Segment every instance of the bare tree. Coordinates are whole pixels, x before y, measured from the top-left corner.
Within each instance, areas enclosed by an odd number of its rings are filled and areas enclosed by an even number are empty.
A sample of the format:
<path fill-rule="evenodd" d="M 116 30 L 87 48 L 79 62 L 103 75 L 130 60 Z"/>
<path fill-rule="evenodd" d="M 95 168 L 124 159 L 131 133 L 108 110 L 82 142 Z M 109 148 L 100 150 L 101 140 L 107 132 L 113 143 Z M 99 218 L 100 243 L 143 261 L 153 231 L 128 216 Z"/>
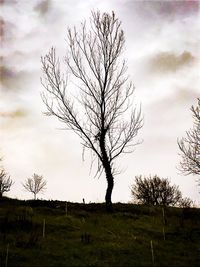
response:
<path fill-rule="evenodd" d="M 10 177 L 5 171 L 3 168 L 0 172 L 0 198 L 2 198 L 4 192 L 9 192 L 11 187 L 13 184 L 13 182 Z"/>
<path fill-rule="evenodd" d="M 182 138 L 183 139 L 178 140 L 178 145 L 180 149 L 181 153 L 182 159 L 180 163 L 180 168 L 179 168 L 182 172 L 183 174 L 190 175 L 188 174 L 200 175 L 200 99 L 199 97 L 198 102 L 196 107 L 192 106 L 191 109 L 194 121 L 194 123 L 193 128 L 186 132 L 186 137 Z"/>
<path fill-rule="evenodd" d="M 131 188 L 131 192 L 133 199 L 140 203 L 144 204 L 157 205 L 162 205 L 169 206 L 180 205 L 180 203 L 182 203 L 186 202 L 186 199 L 183 199 L 182 196 L 181 192 L 178 187 L 179 186 L 174 185 L 170 185 L 170 183 L 168 179 L 161 178 L 156 175 L 152 176 L 154 177 L 149 176 L 149 177 L 136 176 L 135 179 L 135 184 L 133 184 Z"/>
<path fill-rule="evenodd" d="M 69 71 L 75 79 L 80 93 L 75 98 L 67 92 L 67 76 L 62 74 L 60 68 L 60 63 L 54 48 L 42 59 L 44 78 L 42 82 L 45 90 L 42 96 L 48 111 L 46 114 L 55 116 L 62 122 L 66 124 L 66 128 L 74 131 L 82 140 L 83 149 L 88 149 L 92 151 L 92 163 L 97 158 L 97 174 L 101 175 L 103 169 L 105 171 L 107 182 L 107 187 L 105 199 L 107 210 L 112 210 L 112 206 L 111 197 L 114 184 L 114 176 L 116 173 L 116 168 L 113 163 L 120 154 L 124 153 L 133 152 L 133 147 L 139 142 L 131 142 L 142 126 L 141 110 L 137 111 L 133 104 L 133 96 L 134 88 L 131 82 L 128 82 L 128 76 L 125 74 L 127 69 L 125 60 L 120 60 L 120 56 L 122 52 L 125 40 L 123 31 L 121 28 L 121 23 L 112 11 L 112 14 L 96 12 L 92 12 L 89 30 L 85 21 L 78 32 L 74 26 L 73 30 L 69 28 L 67 37 L 68 43 L 68 53 L 65 58 L 65 62 Z"/>
<path fill-rule="evenodd" d="M 42 178 L 44 177 L 36 174 L 35 174 L 31 177 L 33 178 L 27 178 L 25 182 L 26 183 L 22 183 L 23 187 L 28 191 L 32 193 L 33 193 L 34 197 L 35 200 L 36 198 L 36 197 L 39 192 L 43 192 L 46 188 L 45 189 L 47 182 Z"/>

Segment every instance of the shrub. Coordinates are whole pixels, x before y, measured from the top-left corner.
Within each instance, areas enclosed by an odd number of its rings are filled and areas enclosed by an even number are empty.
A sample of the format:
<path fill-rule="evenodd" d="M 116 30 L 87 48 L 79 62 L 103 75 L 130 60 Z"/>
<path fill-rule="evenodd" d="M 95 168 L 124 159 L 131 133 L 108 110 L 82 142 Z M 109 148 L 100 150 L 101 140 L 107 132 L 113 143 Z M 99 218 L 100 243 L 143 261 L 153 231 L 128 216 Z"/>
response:
<path fill-rule="evenodd" d="M 149 176 L 149 177 L 136 176 L 135 178 L 135 182 L 136 183 L 131 186 L 131 192 L 133 199 L 139 203 L 143 204 L 154 205 L 158 205 L 173 206 L 178 205 L 178 203 L 182 200 L 182 196 L 181 192 L 178 187 L 179 186 L 174 185 L 170 185 L 170 183 L 168 179 L 161 178 L 156 175 L 152 176 L 154 177 Z"/>

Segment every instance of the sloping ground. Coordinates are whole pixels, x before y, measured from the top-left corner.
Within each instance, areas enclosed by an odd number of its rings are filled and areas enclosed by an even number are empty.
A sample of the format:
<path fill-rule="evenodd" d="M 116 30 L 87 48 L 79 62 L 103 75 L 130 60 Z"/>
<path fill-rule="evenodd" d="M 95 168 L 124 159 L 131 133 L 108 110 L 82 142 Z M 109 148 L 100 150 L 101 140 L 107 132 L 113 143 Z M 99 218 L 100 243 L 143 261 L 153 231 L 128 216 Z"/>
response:
<path fill-rule="evenodd" d="M 92 267 L 146 267 L 150 266 L 183 267 L 195 267 L 199 266 L 200 258 L 200 209 L 188 209 L 172 208 L 152 207 L 118 203 L 114 205 L 114 212 L 111 214 L 105 213 L 105 204 L 88 204 L 68 203 L 66 212 L 66 203 L 58 201 L 22 201 L 3 198 L 0 203 L 0 266 L 15 267 Z"/>

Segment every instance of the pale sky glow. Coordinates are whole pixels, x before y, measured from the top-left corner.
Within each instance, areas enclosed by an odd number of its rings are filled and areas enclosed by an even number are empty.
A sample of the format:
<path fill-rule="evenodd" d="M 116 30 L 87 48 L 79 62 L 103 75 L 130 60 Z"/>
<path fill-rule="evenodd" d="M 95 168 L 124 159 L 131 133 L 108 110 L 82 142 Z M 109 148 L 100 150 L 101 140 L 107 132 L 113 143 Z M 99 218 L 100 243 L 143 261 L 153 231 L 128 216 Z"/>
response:
<path fill-rule="evenodd" d="M 182 138 L 193 124 L 190 109 L 191 105 L 196 105 L 197 99 L 200 95 L 200 80 L 199 76 L 200 68 L 199 58 L 200 54 L 199 42 L 200 36 L 199 9 L 199 1 L 144 1 L 122 0 L 72 0 L 0 0 L 0 19 L 1 50 L 0 59 L 0 72 L 1 76 L 0 91 L 0 153 L 3 157 L 3 165 L 15 183 L 7 195 L 13 197 L 27 199 L 32 197 L 29 193 L 24 191 L 21 184 L 27 177 L 31 177 L 35 173 L 43 175 L 47 182 L 47 189 L 44 194 L 38 196 L 47 199 L 56 199 L 81 202 L 83 197 L 88 202 L 103 202 L 106 188 L 106 182 L 104 174 L 98 179 L 93 178 L 95 169 L 90 173 L 90 153 L 86 153 L 84 162 L 82 158 L 82 150 L 79 138 L 72 132 L 61 130 L 65 126 L 54 118 L 44 116 L 45 107 L 40 96 L 43 89 L 39 79 L 42 75 L 40 57 L 45 55 L 51 47 L 55 46 L 61 59 L 66 55 L 66 35 L 68 26 L 78 25 L 82 21 L 89 18 L 91 10 L 99 10 L 103 12 L 109 12 L 113 10 L 122 22 L 122 27 L 125 32 L 126 41 L 123 55 L 127 61 L 129 75 L 135 86 L 135 102 L 138 106 L 141 104 L 144 117 L 144 126 L 136 139 L 143 139 L 143 143 L 137 147 L 132 154 L 124 155 L 118 160 L 119 166 L 123 171 L 120 175 L 116 176 L 113 194 L 113 202 L 127 202 L 131 200 L 130 187 L 134 180 L 135 175 L 143 175 L 156 174 L 164 178 L 169 178 L 173 184 L 179 185 L 183 195 L 192 198 L 198 206 L 200 199 L 199 189 L 195 181 L 198 177 L 181 175 L 177 169 L 180 159 L 177 138 Z"/>

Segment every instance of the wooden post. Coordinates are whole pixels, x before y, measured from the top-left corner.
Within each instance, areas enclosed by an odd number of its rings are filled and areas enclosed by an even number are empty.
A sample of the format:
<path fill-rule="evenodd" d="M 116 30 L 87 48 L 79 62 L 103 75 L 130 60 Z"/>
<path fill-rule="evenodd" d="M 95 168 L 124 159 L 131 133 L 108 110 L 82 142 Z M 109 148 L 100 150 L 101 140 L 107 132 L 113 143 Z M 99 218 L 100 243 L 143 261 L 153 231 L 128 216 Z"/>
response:
<path fill-rule="evenodd" d="M 163 236 L 164 242 L 166 240 L 165 233 L 165 227 L 163 225 Z"/>
<path fill-rule="evenodd" d="M 44 218 L 43 223 L 43 239 L 45 236 L 45 225 L 46 223 Z"/>
<path fill-rule="evenodd" d="M 5 267 L 9 266 L 8 265 L 8 260 L 9 248 L 9 244 L 7 244 L 6 254 L 6 258 Z"/>
<path fill-rule="evenodd" d="M 152 260 L 153 266 L 155 261 L 154 258 L 154 253 L 153 246 L 153 242 L 152 239 L 150 243 L 151 247 Z"/>

